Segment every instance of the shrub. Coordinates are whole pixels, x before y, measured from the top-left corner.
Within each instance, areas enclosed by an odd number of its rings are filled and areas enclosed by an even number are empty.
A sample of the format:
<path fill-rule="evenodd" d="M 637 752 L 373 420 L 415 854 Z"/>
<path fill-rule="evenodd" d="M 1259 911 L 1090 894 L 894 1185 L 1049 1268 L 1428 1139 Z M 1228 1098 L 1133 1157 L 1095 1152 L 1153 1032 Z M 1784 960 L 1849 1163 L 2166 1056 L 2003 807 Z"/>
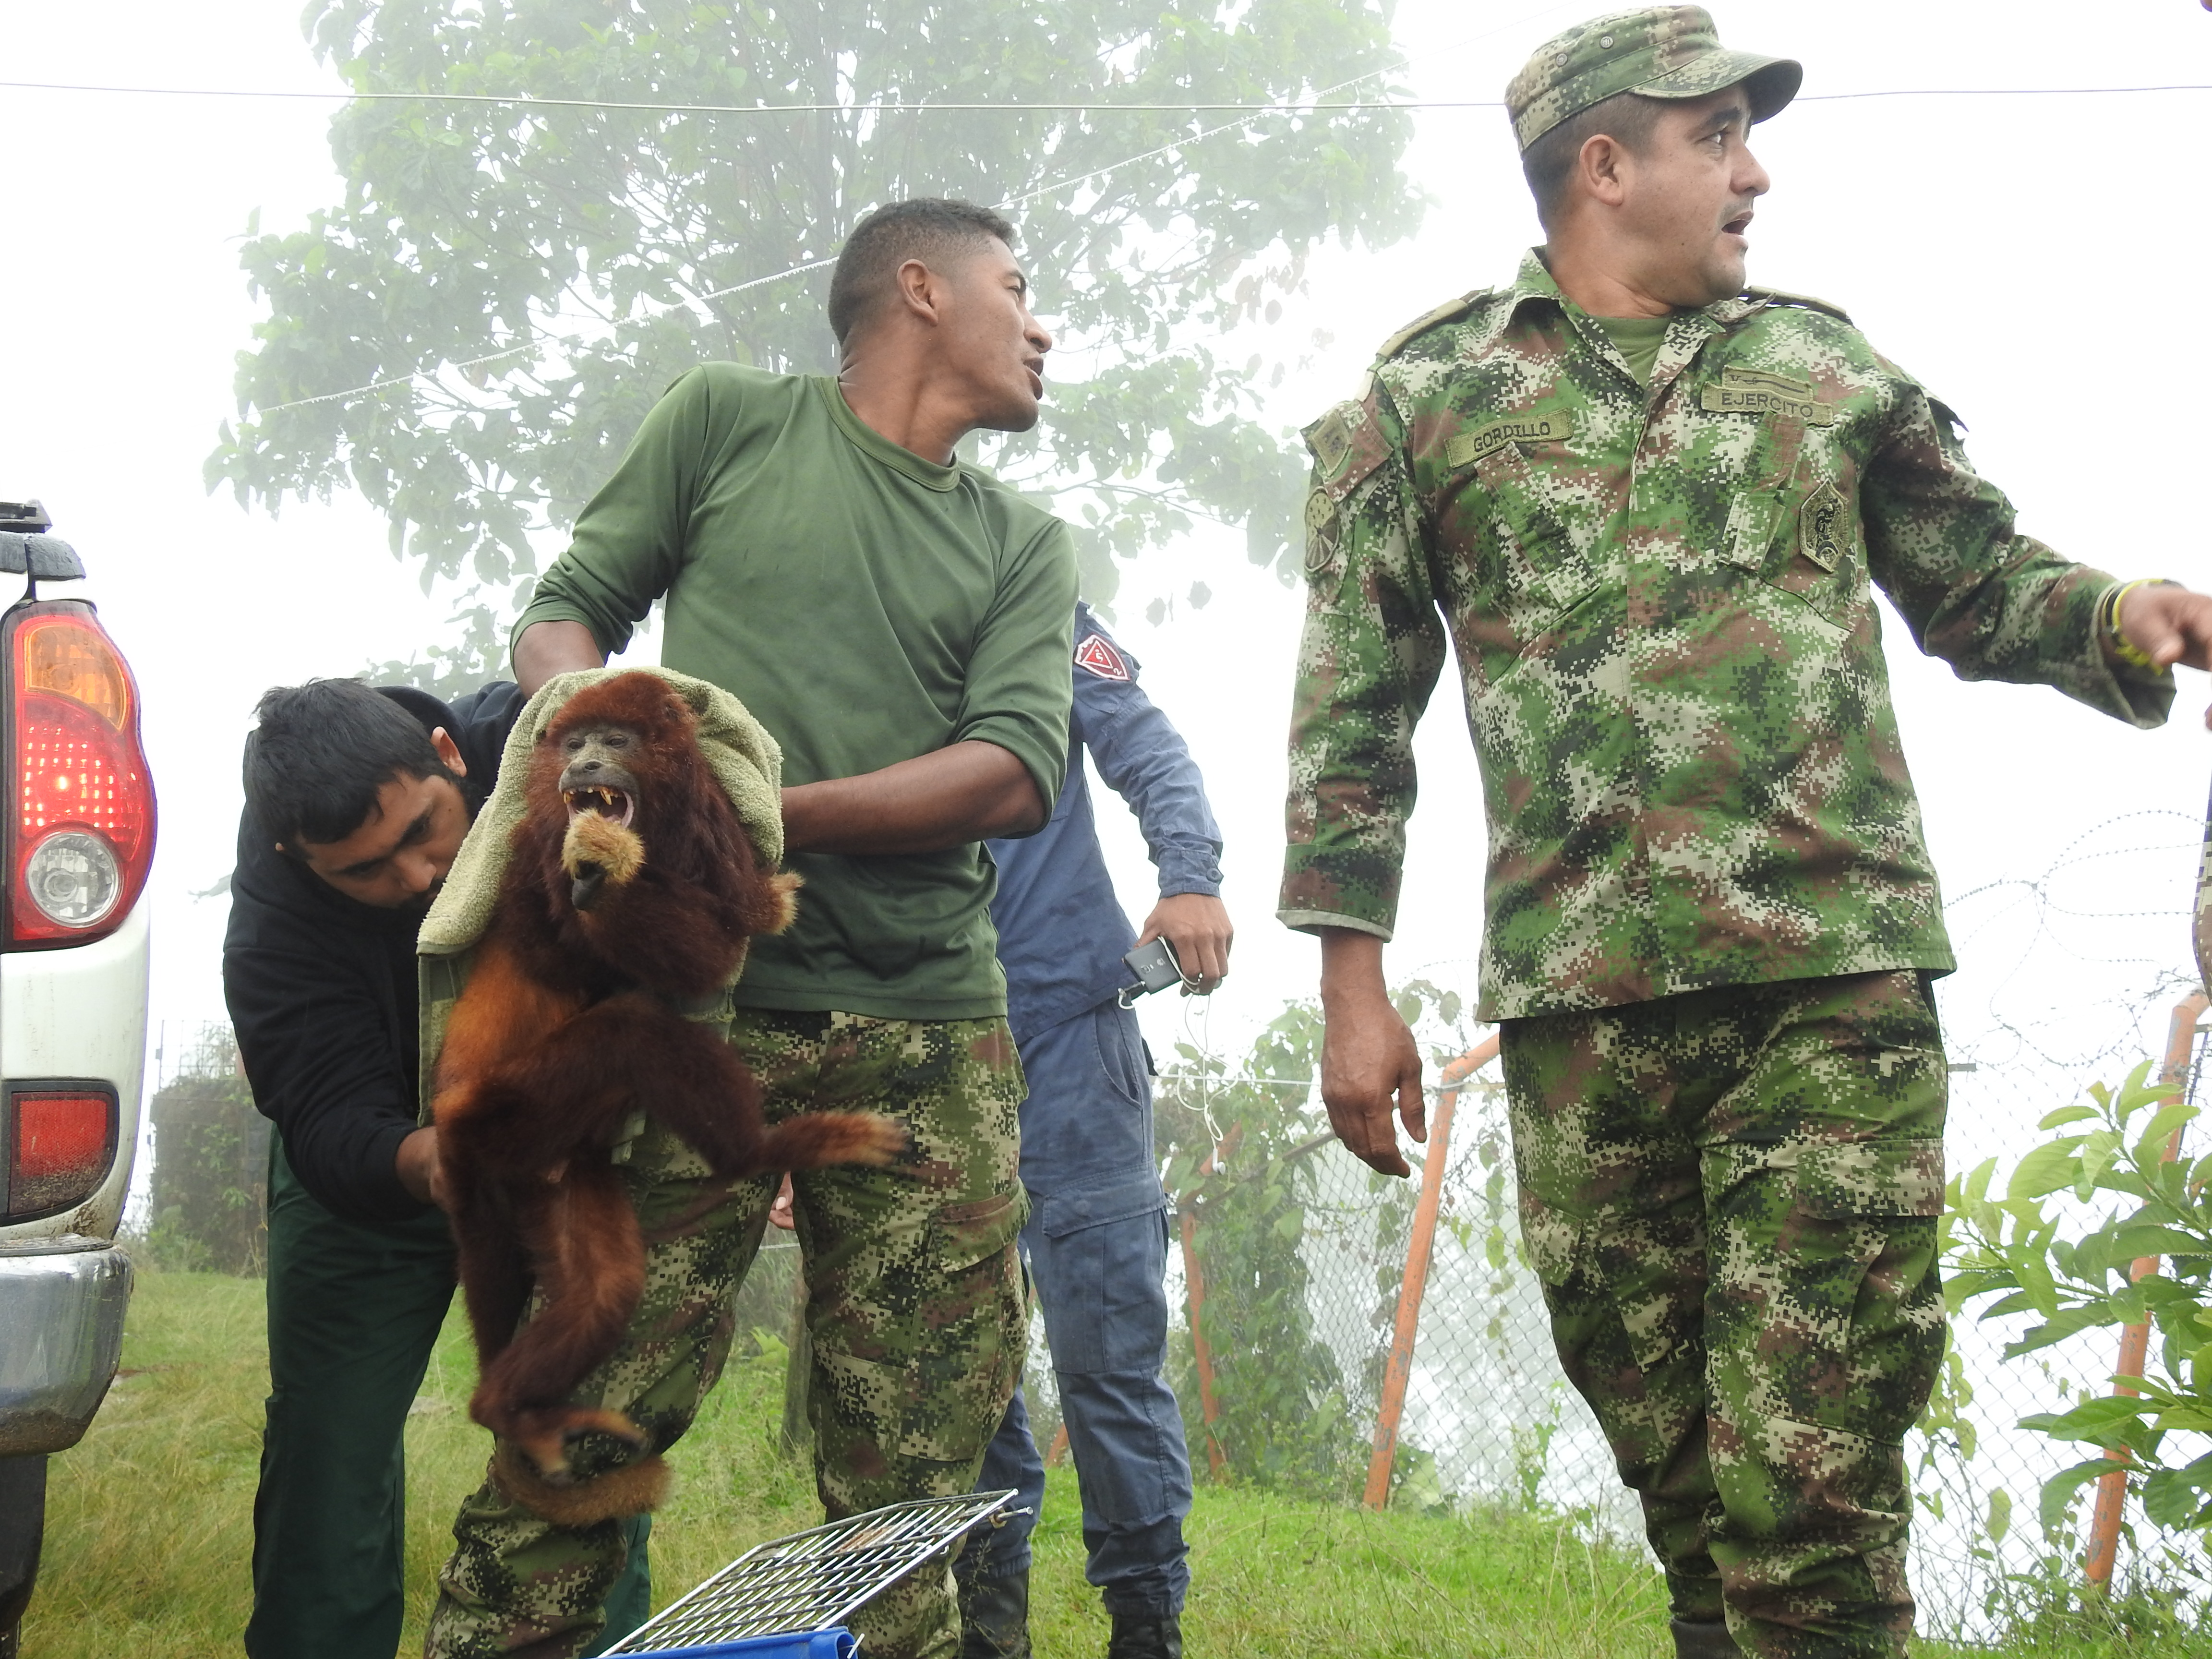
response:
<path fill-rule="evenodd" d="M 2084 1484 L 2123 1468 L 2149 1521 L 2212 1540 L 2212 1452 L 2176 1462 L 2168 1443 L 2174 1433 L 2212 1430 L 2212 1154 L 2191 1162 L 2174 1156 L 2183 1128 L 2199 1115 L 2171 1084 L 2149 1084 L 2146 1061 L 2115 1091 L 2094 1085 L 2091 1104 L 2069 1106 L 2044 1118 L 2041 1128 L 2063 1132 L 2027 1154 L 2013 1171 L 2002 1200 L 1990 1197 L 1996 1159 L 1951 1182 L 1943 1235 L 1952 1309 L 1990 1296 L 1981 1319 L 2028 1314 L 2036 1321 L 2004 1351 L 2008 1359 L 2045 1347 L 2086 1330 L 2148 1322 L 2154 1334 L 2142 1378 L 2114 1378 L 2136 1392 L 2085 1399 L 2069 1408 L 2021 1419 L 2055 1440 L 2124 1454 L 2120 1462 L 2101 1455 L 2073 1464 L 2045 1482 L 2040 1503 L 2045 1526 L 2056 1527 Z M 2080 1214 L 2101 1192 L 2122 1200 L 2098 1218 Z M 2131 1270 L 2145 1257 L 2161 1259 L 2140 1279 Z"/>

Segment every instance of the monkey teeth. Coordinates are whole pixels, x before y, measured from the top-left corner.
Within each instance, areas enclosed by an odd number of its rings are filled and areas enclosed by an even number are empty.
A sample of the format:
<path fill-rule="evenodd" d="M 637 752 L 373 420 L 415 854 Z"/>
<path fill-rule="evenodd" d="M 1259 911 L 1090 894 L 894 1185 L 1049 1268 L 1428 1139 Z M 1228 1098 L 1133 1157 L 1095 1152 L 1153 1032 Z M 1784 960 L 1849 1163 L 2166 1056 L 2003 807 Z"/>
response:
<path fill-rule="evenodd" d="M 563 799 L 572 820 L 590 812 L 627 827 L 634 817 L 635 804 L 631 796 L 623 791 L 600 787 L 589 787 L 563 793 Z"/>

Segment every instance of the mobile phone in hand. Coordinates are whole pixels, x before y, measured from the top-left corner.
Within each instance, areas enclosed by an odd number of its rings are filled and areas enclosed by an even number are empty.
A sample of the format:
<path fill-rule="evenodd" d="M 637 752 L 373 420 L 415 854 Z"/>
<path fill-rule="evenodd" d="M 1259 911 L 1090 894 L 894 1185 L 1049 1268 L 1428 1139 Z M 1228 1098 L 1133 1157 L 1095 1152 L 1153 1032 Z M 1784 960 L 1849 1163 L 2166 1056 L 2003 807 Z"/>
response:
<path fill-rule="evenodd" d="M 1129 992 L 1133 994 L 1150 994 L 1182 983 L 1184 979 L 1172 949 L 1164 936 L 1123 956 L 1124 965 L 1136 979 Z"/>

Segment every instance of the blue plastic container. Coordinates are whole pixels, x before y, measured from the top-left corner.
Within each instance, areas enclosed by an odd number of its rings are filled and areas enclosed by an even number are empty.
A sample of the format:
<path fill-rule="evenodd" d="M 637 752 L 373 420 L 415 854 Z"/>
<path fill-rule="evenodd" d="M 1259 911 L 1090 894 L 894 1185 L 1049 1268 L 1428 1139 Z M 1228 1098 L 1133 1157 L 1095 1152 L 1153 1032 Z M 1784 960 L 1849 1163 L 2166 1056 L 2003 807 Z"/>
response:
<path fill-rule="evenodd" d="M 859 1645 L 854 1636 L 840 1626 L 809 1632 L 796 1632 L 677 1649 L 655 1649 L 636 1655 L 635 1659 L 854 1659 Z"/>

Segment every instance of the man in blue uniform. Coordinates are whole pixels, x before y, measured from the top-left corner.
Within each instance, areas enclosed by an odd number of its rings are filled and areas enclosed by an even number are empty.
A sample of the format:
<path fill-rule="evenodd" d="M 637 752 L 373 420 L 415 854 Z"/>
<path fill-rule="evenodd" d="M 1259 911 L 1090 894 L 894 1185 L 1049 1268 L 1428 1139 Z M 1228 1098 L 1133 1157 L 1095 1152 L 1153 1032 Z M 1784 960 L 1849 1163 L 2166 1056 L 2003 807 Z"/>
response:
<path fill-rule="evenodd" d="M 1009 1017 L 1030 1091 L 1020 1110 L 1020 1176 L 1033 1206 L 1021 1241 L 1036 1283 L 1080 1489 L 1090 1581 L 1101 1588 L 1113 1626 L 1109 1659 L 1179 1659 L 1179 1618 L 1188 1579 L 1182 1528 L 1192 1495 L 1188 1456 L 1176 1397 L 1165 1381 L 1167 1206 L 1154 1155 L 1149 1056 L 1121 992 L 1133 980 L 1121 958 L 1136 945 L 1164 937 L 1176 954 L 1188 994 L 1210 992 L 1225 975 L 1232 930 L 1219 897 L 1221 838 L 1187 744 L 1137 684 L 1138 664 L 1079 603 L 1075 621 L 1069 770 L 1050 823 L 1034 837 L 988 843 L 1000 874 L 991 913 L 1008 986 Z M 1018 1391 L 987 1455 L 978 1490 L 1017 1487 L 1029 1514 L 973 1538 L 957 1564 L 964 1659 L 1016 1659 L 1029 1653 L 1026 1620 L 1030 1532 L 1043 1498 L 1043 1468 Z M 1159 901 L 1138 935 L 1118 903 L 1100 849 L 1082 757 L 1087 749 L 1102 780 L 1134 811 L 1158 875 Z"/>

